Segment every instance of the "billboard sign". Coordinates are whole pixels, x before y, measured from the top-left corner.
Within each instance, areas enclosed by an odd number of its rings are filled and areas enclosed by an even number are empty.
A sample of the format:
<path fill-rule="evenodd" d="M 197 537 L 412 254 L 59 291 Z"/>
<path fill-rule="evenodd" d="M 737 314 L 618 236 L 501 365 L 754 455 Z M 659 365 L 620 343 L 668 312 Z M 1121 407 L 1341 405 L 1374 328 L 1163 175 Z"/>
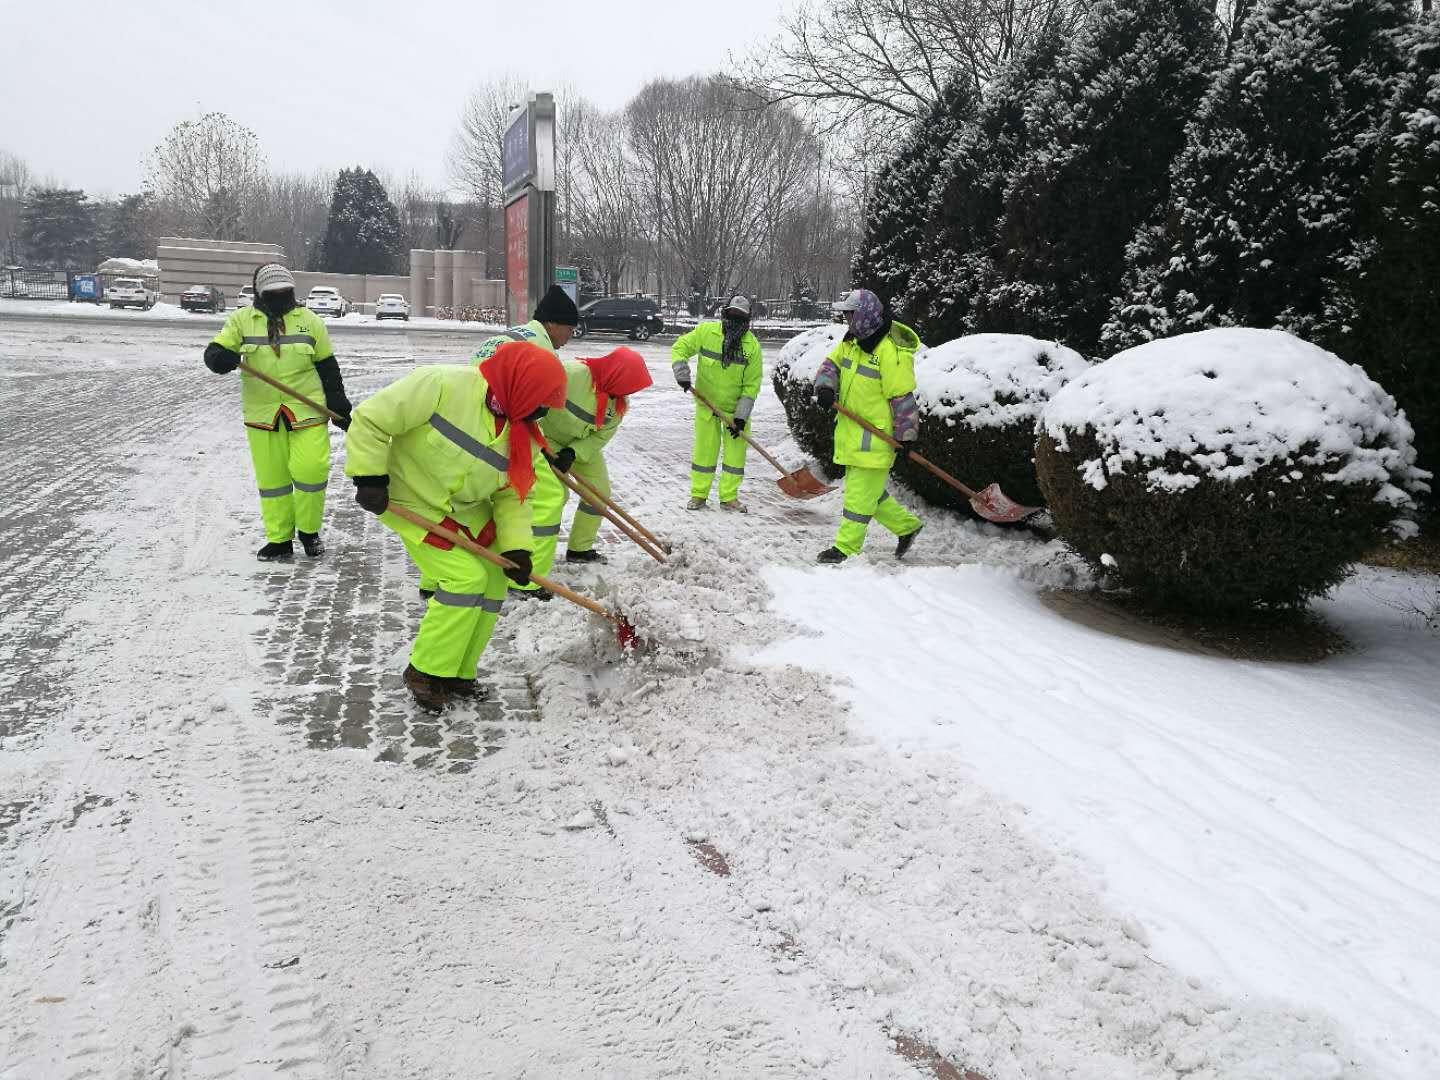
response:
<path fill-rule="evenodd" d="M 532 154 L 531 118 L 532 110 L 528 107 L 521 107 L 506 130 L 503 139 L 502 181 L 503 189 L 508 192 L 530 180 L 534 173 Z"/>
<path fill-rule="evenodd" d="M 530 311 L 529 284 L 530 263 L 529 256 L 529 226 L 530 196 L 526 194 L 517 198 L 505 207 L 506 283 L 509 305 L 508 318 L 513 325 L 526 320 Z"/>

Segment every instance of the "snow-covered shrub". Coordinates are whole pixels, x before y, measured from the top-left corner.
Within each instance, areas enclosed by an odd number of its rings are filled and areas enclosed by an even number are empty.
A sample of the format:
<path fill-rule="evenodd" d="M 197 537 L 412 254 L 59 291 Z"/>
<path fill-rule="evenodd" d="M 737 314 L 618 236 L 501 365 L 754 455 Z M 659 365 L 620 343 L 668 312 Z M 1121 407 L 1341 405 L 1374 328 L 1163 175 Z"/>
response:
<path fill-rule="evenodd" d="M 832 479 L 843 471 L 833 463 L 834 443 L 834 413 L 820 408 L 813 398 L 813 379 L 821 364 L 847 330 L 844 325 L 834 324 L 808 330 L 789 340 L 782 348 L 772 374 L 772 384 L 785 411 L 792 436 L 801 449 L 818 461 L 825 475 Z"/>
<path fill-rule="evenodd" d="M 1062 54 L 1052 72 L 1038 84 L 1024 114 L 1027 145 L 1008 179 L 993 282 L 976 300 L 973 326 L 978 330 L 1022 333 L 1061 340 L 1090 356 L 1096 354 L 1101 331 L 1125 271 L 1127 242 L 1169 197 L 1170 163 L 1185 144 L 1186 125 L 1219 63 L 1221 49 L 1210 0 L 1109 0 L 1095 6 L 1086 28 Z"/>
<path fill-rule="evenodd" d="M 1340 261 L 1335 291 L 1316 336 L 1320 343 L 1361 366 L 1393 394 L 1415 428 L 1419 465 L 1435 472 L 1440 466 L 1440 263 L 1440 59 L 1440 21 L 1427 18 L 1412 28 L 1403 51 L 1408 59 L 1378 138 L 1375 168 L 1360 207 L 1360 237 Z"/>
<path fill-rule="evenodd" d="M 916 359 L 917 400 L 921 417 L 917 451 L 973 488 L 998 482 L 1009 497 L 1034 506 L 1041 501 L 1033 459 L 1036 420 L 1047 401 L 1063 386 L 1090 366 L 1082 356 L 1065 346 L 1021 335 L 981 334 L 964 337 L 918 352 Z M 896 475 L 930 503 L 968 511 L 968 502 L 959 493 L 920 467 L 901 459 L 896 466 Z"/>
<path fill-rule="evenodd" d="M 1225 68 L 1214 79 L 1189 130 L 1186 147 L 1173 164 L 1169 205 L 1137 231 L 1127 254 L 1128 267 L 1101 339 L 1107 351 L 1211 326 L 1279 326 L 1308 338 L 1325 304 L 1327 277 L 1356 234 L 1356 201 L 1371 174 L 1375 143 L 1371 135 L 1381 124 L 1401 65 L 1398 31 L 1411 19 L 1408 0 L 1271 0 L 1250 16 Z"/>
<path fill-rule="evenodd" d="M 1217 611 L 1300 605 L 1341 581 L 1351 563 L 1378 544 L 1386 527 L 1411 528 L 1412 495 L 1424 489 L 1424 475 L 1415 466 L 1412 429 L 1392 398 L 1357 366 L 1282 331 L 1233 328 L 1207 331 L 1140 345 L 1092 368 L 1057 393 L 1042 414 L 1036 459 L 1041 486 L 1062 536 L 1089 561 L 1112 568 L 1135 592 L 1170 606 Z"/>

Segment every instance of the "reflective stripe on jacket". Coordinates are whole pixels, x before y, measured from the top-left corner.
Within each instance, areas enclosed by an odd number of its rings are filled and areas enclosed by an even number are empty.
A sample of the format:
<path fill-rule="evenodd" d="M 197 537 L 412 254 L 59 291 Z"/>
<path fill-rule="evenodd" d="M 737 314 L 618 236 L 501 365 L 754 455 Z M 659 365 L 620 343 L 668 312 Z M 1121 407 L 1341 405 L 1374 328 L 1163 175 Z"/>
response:
<path fill-rule="evenodd" d="M 868 421 L 887 434 L 895 434 L 890 401 L 915 391 L 914 354 L 922 343 L 912 328 L 893 321 L 889 334 L 876 347 L 874 353 L 865 353 L 853 338 L 842 339 L 827 357 L 839 371 L 838 403 Z M 895 455 L 889 445 L 849 419 L 836 413 L 834 459 L 837 464 L 889 469 Z"/>
<path fill-rule="evenodd" d="M 487 383 L 474 365 L 435 365 L 421 367 L 356 406 L 346 438 L 346 476 L 388 475 L 390 499 L 437 522 L 448 515 L 477 533 L 493 518 L 497 529 L 496 550 L 531 550 L 531 511 L 519 500 L 508 482 L 509 432 L 485 405 Z"/>
<path fill-rule="evenodd" d="M 678 372 L 682 368 L 688 368 L 691 357 L 697 357 L 694 388 L 720 410 L 737 415 L 743 419 L 748 417 L 760 390 L 763 374 L 763 365 L 760 343 L 748 329 L 741 340 L 745 363 L 722 364 L 724 336 L 721 321 L 709 321 L 701 324 L 676 340 L 672 348 L 672 367 Z M 697 402 L 697 408 L 704 411 L 704 407 Z"/>
<path fill-rule="evenodd" d="M 553 345 L 546 330 L 540 322 L 533 320 L 526 324 L 509 328 L 482 341 L 472 357 L 472 361 L 477 362 L 489 358 L 500 346 L 512 341 L 530 341 L 558 357 L 557 351 Z"/>
<path fill-rule="evenodd" d="M 540 422 L 540 426 L 553 452 L 568 447 L 573 450 L 577 461 L 588 462 L 595 460 L 618 428 L 622 418 L 616 413 L 614 397 L 608 401 L 606 418 L 596 418 L 595 411 L 597 402 L 592 373 L 586 364 L 575 361 L 564 362 L 568 378 L 567 401 L 565 410 L 552 409 Z"/>
<path fill-rule="evenodd" d="M 317 402 L 325 402 L 325 392 L 314 365 L 335 355 L 322 319 L 305 308 L 297 307 L 285 315 L 277 349 L 269 341 L 266 314 L 255 307 L 243 307 L 234 311 L 213 340 L 221 346 L 241 355 L 244 362 Z M 293 430 L 327 423 L 322 414 L 264 382 L 241 372 L 243 418 L 246 425 L 256 429 L 275 430 L 284 418 Z"/>

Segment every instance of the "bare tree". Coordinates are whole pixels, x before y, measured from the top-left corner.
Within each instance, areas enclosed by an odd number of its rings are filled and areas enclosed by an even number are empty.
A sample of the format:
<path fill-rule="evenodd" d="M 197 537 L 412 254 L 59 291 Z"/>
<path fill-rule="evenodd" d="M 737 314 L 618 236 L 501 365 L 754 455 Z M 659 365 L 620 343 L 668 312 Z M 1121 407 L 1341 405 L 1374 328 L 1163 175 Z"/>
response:
<path fill-rule="evenodd" d="M 631 265 L 641 230 L 641 196 L 643 180 L 630 148 L 627 114 L 623 113 L 608 114 L 586 106 L 570 110 L 576 114 L 570 144 L 573 149 L 573 192 L 569 215 L 569 249 L 578 264 L 593 271 L 604 283 L 607 295 L 618 291 Z"/>
<path fill-rule="evenodd" d="M 5 260 L 12 263 L 18 261 L 18 237 L 21 214 L 25 198 L 31 186 L 32 178 L 28 164 L 20 157 L 8 151 L 0 150 L 0 244 L 3 248 Z"/>
<path fill-rule="evenodd" d="M 911 123 L 923 117 L 952 78 L 963 77 L 982 87 L 1006 61 L 1047 32 L 1070 33 L 1084 20 L 1092 0 L 803 0 L 781 17 L 779 33 L 755 55 L 738 62 L 744 84 L 764 103 L 802 103 L 811 106 L 824 133 L 835 131 L 861 116 Z"/>
<path fill-rule="evenodd" d="M 466 228 L 478 236 L 483 251 L 494 254 L 500 250 L 500 209 L 502 205 L 502 140 L 513 108 L 523 103 L 528 93 L 526 82 L 514 73 L 502 73 L 479 84 L 466 100 L 446 158 L 452 181 L 467 194 L 472 210 Z"/>
<path fill-rule="evenodd" d="M 277 244 L 283 248 L 291 265 L 302 269 L 310 266 L 324 233 L 328 216 L 332 176 L 325 172 L 282 173 L 266 176 L 245 203 L 241 229 L 246 239 Z"/>
<path fill-rule="evenodd" d="M 227 240 L 241 239 L 244 206 L 263 188 L 265 164 L 255 133 L 222 113 L 212 112 L 192 121 L 185 121 L 175 126 L 165 140 L 151 152 L 146 161 L 146 190 L 172 215 L 175 224 L 195 235 Z"/>

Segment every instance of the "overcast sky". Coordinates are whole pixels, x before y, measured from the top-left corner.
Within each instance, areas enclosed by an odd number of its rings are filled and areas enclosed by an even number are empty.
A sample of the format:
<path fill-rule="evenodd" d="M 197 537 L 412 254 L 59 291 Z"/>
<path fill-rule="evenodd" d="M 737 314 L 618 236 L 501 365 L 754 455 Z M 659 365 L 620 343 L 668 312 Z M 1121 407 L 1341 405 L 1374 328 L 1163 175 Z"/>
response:
<path fill-rule="evenodd" d="M 648 79 L 719 70 L 728 55 L 770 35 L 779 13 L 778 0 L 727 0 L 716 4 L 650 0 L 527 0 L 507 5 L 481 0 L 365 0 L 275 3 L 150 0 L 96 3 L 59 0 L 0 0 L 0 70 L 5 76 L 5 102 L 0 114 L 0 147 L 21 155 L 35 173 L 99 195 L 139 190 L 143 157 L 177 121 L 220 110 L 255 130 L 273 171 L 332 169 L 358 164 L 400 175 L 413 170 L 435 183 L 445 183 L 445 152 L 467 91 L 487 76 L 513 70 L 541 91 L 565 79 L 602 107 L 618 107 Z"/>

